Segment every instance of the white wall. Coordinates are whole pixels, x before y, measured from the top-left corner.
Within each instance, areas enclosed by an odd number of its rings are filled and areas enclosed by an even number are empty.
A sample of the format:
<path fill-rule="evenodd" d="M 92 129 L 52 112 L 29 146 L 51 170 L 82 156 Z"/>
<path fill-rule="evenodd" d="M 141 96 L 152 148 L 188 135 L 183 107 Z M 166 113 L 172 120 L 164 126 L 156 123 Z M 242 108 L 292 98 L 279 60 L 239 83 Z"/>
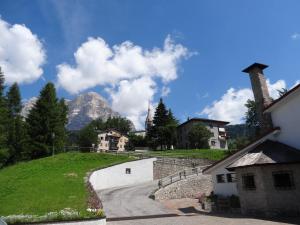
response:
<path fill-rule="evenodd" d="M 214 194 L 221 195 L 225 196 L 238 195 L 237 187 L 236 186 L 236 182 L 227 183 L 226 174 L 231 173 L 226 169 L 223 167 L 221 167 L 211 173 L 214 187 Z M 216 175 L 218 174 L 225 174 L 225 183 L 217 183 Z"/>
<path fill-rule="evenodd" d="M 298 92 L 298 95 L 295 95 L 290 99 L 279 106 L 273 109 L 272 113 L 271 113 L 274 127 L 278 127 L 277 126 L 281 128 L 281 132 L 280 133 L 276 139 L 278 141 L 299 149 L 300 149 L 300 95 Z"/>
<path fill-rule="evenodd" d="M 110 167 L 93 172 L 90 177 L 90 181 L 94 189 L 97 190 L 105 189 L 114 187 L 130 185 L 141 183 L 153 180 L 153 161 L 156 161 L 156 158 L 149 158 L 151 159 L 146 159 L 130 162 L 125 163 Z M 131 174 L 125 174 L 126 168 L 131 168 Z"/>

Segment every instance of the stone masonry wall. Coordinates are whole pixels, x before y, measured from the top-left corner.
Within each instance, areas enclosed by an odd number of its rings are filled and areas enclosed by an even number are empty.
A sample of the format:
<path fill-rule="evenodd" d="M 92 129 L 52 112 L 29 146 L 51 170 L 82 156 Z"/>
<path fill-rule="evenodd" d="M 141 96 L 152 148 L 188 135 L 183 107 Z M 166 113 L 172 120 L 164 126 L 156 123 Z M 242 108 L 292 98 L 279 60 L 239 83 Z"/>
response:
<path fill-rule="evenodd" d="M 242 168 L 236 170 L 237 176 L 237 185 L 239 193 L 242 211 L 242 213 L 247 214 L 253 214 L 257 215 L 261 214 L 269 216 L 280 215 L 299 215 L 300 211 L 300 164 L 288 164 L 286 165 L 271 165 L 267 166 Z M 273 174 L 275 172 L 281 172 L 284 171 L 289 171 L 293 173 L 294 183 L 294 187 L 290 189 L 277 189 L 274 187 Z M 242 182 L 242 174 L 254 173 L 255 178 L 256 190 L 244 190 Z"/>
<path fill-rule="evenodd" d="M 204 175 L 200 174 L 202 175 L 193 175 L 184 180 L 179 181 L 169 185 L 156 191 L 154 195 L 155 199 L 161 200 L 170 199 L 191 198 L 195 198 L 204 193 L 204 194 L 209 195 L 211 192 L 213 188 L 212 180 L 210 175 Z"/>
<path fill-rule="evenodd" d="M 159 158 L 154 162 L 153 169 L 153 178 L 156 179 L 160 179 L 168 176 L 185 169 L 201 166 L 211 165 L 214 161 L 206 159 L 202 159 L 184 158 Z"/>

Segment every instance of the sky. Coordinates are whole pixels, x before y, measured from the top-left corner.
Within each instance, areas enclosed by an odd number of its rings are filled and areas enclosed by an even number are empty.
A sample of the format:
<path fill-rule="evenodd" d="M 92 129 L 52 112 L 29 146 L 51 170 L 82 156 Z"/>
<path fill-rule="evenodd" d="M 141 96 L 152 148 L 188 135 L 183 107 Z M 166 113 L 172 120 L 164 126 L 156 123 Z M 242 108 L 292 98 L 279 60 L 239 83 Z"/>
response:
<path fill-rule="evenodd" d="M 52 0 L 34 1 L 20 0 L 16 1 L 0 0 L 0 65 L 5 75 L 7 87 L 16 81 L 20 85 L 22 97 L 25 101 L 38 94 L 47 81 L 55 83 L 59 97 L 70 99 L 81 93 L 94 91 L 105 97 L 113 108 L 124 116 L 132 120 L 138 129 L 142 129 L 149 102 L 154 108 L 160 97 L 182 123 L 189 117 L 199 117 L 229 121 L 233 124 L 242 123 L 246 109 L 244 105 L 248 98 L 253 98 L 248 75 L 240 71 L 254 62 L 264 63 L 270 66 L 265 71 L 271 96 L 277 98 L 277 90 L 283 88 L 291 88 L 300 81 L 300 1 L 258 0 L 247 1 L 231 0 L 224 1 L 208 0 L 204 1 L 154 0 L 150 1 L 116 0 L 105 1 L 99 0 Z"/>

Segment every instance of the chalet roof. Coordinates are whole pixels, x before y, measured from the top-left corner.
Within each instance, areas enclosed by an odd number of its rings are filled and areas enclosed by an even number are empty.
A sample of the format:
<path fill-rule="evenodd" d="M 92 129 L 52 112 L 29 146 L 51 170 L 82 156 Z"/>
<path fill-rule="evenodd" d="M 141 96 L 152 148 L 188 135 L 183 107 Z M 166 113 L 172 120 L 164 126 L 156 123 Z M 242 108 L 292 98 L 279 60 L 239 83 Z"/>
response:
<path fill-rule="evenodd" d="M 218 123 L 224 125 L 231 123 L 229 122 L 217 120 L 208 119 L 204 118 L 192 118 L 188 120 L 178 126 L 179 127 L 187 124 L 191 122 L 196 122 L 211 123 Z"/>
<path fill-rule="evenodd" d="M 276 141 L 267 140 L 262 143 L 258 145 L 243 156 L 231 164 L 226 168 L 229 170 L 234 170 L 235 168 L 242 167 L 252 166 L 256 165 L 275 164 L 296 163 L 300 163 L 300 150 L 297 149 Z"/>
<path fill-rule="evenodd" d="M 269 105 L 266 107 L 264 111 L 266 112 L 270 112 L 274 106 L 276 106 L 284 102 L 282 101 L 285 100 L 292 96 L 297 90 L 300 90 L 300 84 L 299 84 L 297 85 L 279 98 L 274 101 Z"/>

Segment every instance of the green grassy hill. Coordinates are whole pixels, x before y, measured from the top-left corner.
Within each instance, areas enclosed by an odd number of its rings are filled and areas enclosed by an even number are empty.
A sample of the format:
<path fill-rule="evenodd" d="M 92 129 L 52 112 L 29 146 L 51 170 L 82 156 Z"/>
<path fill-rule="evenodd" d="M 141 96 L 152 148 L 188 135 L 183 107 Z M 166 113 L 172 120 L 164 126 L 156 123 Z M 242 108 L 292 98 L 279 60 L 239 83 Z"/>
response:
<path fill-rule="evenodd" d="M 87 208 L 87 202 L 88 194 L 84 182 L 84 178 L 87 172 L 97 168 L 101 168 L 128 161 L 131 159 L 128 156 L 91 153 L 65 153 L 54 156 L 17 164 L 0 170 L 0 216 L 14 215 L 18 214 L 41 215 L 51 212 L 58 211 L 67 208 L 71 208 L 80 212 L 85 212 Z"/>

